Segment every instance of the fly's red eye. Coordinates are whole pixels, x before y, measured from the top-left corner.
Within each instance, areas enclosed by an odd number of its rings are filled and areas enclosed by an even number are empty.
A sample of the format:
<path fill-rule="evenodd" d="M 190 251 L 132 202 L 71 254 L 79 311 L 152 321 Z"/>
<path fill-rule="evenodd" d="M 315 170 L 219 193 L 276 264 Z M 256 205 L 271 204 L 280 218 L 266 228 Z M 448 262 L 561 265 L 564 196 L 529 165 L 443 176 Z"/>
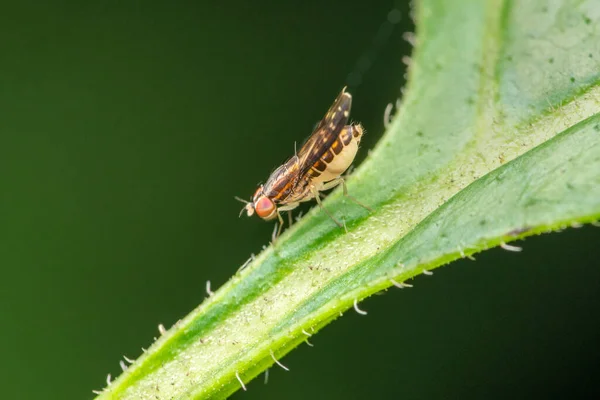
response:
<path fill-rule="evenodd" d="M 264 219 L 269 219 L 274 217 L 275 207 L 274 203 L 270 199 L 265 196 L 261 196 L 255 203 L 254 207 L 256 212 L 258 216 Z"/>

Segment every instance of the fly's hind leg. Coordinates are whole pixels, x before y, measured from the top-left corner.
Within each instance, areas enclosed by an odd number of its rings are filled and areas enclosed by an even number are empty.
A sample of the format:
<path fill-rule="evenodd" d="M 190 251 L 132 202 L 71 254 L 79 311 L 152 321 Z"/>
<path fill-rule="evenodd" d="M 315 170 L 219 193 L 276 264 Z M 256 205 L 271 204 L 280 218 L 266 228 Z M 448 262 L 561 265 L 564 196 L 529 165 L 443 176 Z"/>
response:
<path fill-rule="evenodd" d="M 373 209 L 359 201 L 355 198 L 353 196 L 349 195 L 347 188 L 346 183 L 343 177 L 341 177 L 337 178 L 341 181 L 344 196 L 345 196 L 356 204 L 362 207 L 371 212 L 373 212 Z"/>
<path fill-rule="evenodd" d="M 366 209 L 372 213 L 373 209 L 366 205 L 362 203 L 348 193 L 346 183 L 344 178 L 340 176 L 340 177 L 326 183 L 322 186 L 321 190 L 328 190 L 333 188 L 341 184 L 343 189 L 343 195 L 352 201 L 356 204 Z"/>

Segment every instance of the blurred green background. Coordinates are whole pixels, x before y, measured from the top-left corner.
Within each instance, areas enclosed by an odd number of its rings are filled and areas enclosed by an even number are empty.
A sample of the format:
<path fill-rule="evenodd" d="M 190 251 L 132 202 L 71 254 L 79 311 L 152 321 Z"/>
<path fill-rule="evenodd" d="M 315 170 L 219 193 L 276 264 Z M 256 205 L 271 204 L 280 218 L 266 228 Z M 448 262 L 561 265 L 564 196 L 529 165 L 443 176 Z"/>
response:
<path fill-rule="evenodd" d="M 3 1 L 0 13 L 0 282 L 1 342 L 0 391 L 1 399 L 91 399 L 93 389 L 102 389 L 107 372 L 118 376 L 120 356 L 137 357 L 158 333 L 157 324 L 171 325 L 204 300 L 206 279 L 217 288 L 268 241 L 273 227 L 257 219 L 237 218 L 241 206 L 232 196 L 248 197 L 271 170 L 292 153 L 294 141 L 302 141 L 346 82 L 354 95 L 353 117 L 368 128 L 359 162 L 381 136 L 383 109 L 400 95 L 405 67 L 400 59 L 411 51 L 401 34 L 414 30 L 405 1 L 258 2 L 126 1 Z M 272 368 L 268 386 L 259 378 L 234 399 L 293 399 L 406 398 L 411 399 L 592 398 L 597 394 L 600 365 L 598 311 L 600 305 L 599 228 L 586 227 L 525 240 L 522 254 L 496 249 L 415 280 L 413 289 L 390 291 L 361 303 L 368 317 L 350 312 L 313 338 L 314 348 L 302 346 L 284 359 L 291 372 Z"/>

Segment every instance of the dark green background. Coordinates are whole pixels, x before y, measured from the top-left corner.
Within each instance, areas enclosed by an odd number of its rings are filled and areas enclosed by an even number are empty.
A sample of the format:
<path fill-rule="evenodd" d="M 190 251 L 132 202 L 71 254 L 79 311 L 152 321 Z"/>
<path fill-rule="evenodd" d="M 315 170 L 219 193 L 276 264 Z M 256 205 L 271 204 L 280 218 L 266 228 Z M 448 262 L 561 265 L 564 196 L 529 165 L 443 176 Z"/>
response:
<path fill-rule="evenodd" d="M 206 279 L 216 287 L 224 283 L 248 257 L 268 241 L 273 226 L 256 219 L 237 218 L 241 206 L 232 196 L 249 197 L 259 181 L 292 152 L 294 142 L 303 140 L 351 74 L 372 63 L 353 90 L 353 116 L 368 128 L 360 160 L 381 135 L 384 105 L 395 100 L 404 81 L 401 57 L 411 52 L 401 33 L 414 29 L 403 1 L 396 4 L 403 17 L 391 34 L 385 22 L 393 1 L 272 2 L 28 1 L 3 3 L 0 12 L 0 299 L 0 399 L 88 399 L 103 386 L 106 373 L 118 374 L 121 354 L 136 358 L 157 334 L 158 322 L 169 326 L 203 301 Z M 589 227 L 525 240 L 522 254 L 496 249 L 415 280 L 413 289 L 388 291 L 361 304 L 369 316 L 348 313 L 311 340 L 316 347 L 302 346 L 283 360 L 292 372 L 274 369 L 266 387 L 259 378 L 234 398 L 271 399 L 401 398 L 405 399 L 558 398 L 590 398 L 598 390 L 600 278 L 598 255 L 600 228 Z"/>

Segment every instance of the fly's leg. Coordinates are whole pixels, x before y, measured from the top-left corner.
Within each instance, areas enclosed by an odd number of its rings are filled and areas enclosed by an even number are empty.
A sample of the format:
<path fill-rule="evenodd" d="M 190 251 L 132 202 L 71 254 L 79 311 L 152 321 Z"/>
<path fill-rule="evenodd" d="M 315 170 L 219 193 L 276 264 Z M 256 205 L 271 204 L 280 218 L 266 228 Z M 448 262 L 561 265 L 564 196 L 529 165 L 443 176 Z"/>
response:
<path fill-rule="evenodd" d="M 312 187 L 311 190 L 313 194 L 313 195 L 317 202 L 320 208 L 341 228 L 344 228 L 344 225 L 343 225 L 335 218 L 333 216 L 323 205 L 320 198 L 319 193 L 316 189 L 317 188 Z"/>
<path fill-rule="evenodd" d="M 343 189 L 343 194 L 356 204 L 366 209 L 371 212 L 373 212 L 373 209 L 360 202 L 355 198 L 352 196 L 348 194 L 348 192 L 345 180 L 348 176 L 350 176 L 354 168 L 354 165 L 351 165 L 346 171 L 343 175 L 335 180 L 339 180 L 342 185 Z"/>
<path fill-rule="evenodd" d="M 292 212 L 291 210 L 288 210 L 288 226 L 290 226 L 291 227 L 293 223 L 293 219 Z"/>
<path fill-rule="evenodd" d="M 321 189 L 323 191 L 331 189 L 341 184 L 343 189 L 343 195 L 352 201 L 356 204 L 366 209 L 371 212 L 373 212 L 373 209 L 366 205 L 362 203 L 348 193 L 346 183 L 344 178 L 340 176 L 337 178 L 324 184 Z"/>
<path fill-rule="evenodd" d="M 275 225 L 271 238 L 271 243 L 275 244 L 275 243 L 277 239 L 280 235 L 283 228 L 284 222 L 284 221 L 279 211 L 280 210 L 277 210 L 277 214 L 278 222 L 275 223 Z"/>
<path fill-rule="evenodd" d="M 335 179 L 330 181 L 323 184 L 322 185 L 320 189 L 322 191 L 326 191 L 331 189 L 337 186 L 341 183 L 342 178 L 339 177 Z"/>
<path fill-rule="evenodd" d="M 272 238 L 272 243 L 275 243 L 277 239 L 280 235 L 282 231 L 284 223 L 284 220 L 281 214 L 284 211 L 288 211 L 289 226 L 293 225 L 292 224 L 292 215 L 291 210 L 295 209 L 300 204 L 298 202 L 294 203 L 290 203 L 280 207 L 277 210 L 277 216 L 279 225 L 277 229 L 273 231 Z"/>
<path fill-rule="evenodd" d="M 341 181 L 344 196 L 348 198 L 356 204 L 362 207 L 371 212 L 373 212 L 373 209 L 366 205 L 362 203 L 352 196 L 348 194 L 346 183 L 343 177 L 342 177 L 337 178 Z"/>

